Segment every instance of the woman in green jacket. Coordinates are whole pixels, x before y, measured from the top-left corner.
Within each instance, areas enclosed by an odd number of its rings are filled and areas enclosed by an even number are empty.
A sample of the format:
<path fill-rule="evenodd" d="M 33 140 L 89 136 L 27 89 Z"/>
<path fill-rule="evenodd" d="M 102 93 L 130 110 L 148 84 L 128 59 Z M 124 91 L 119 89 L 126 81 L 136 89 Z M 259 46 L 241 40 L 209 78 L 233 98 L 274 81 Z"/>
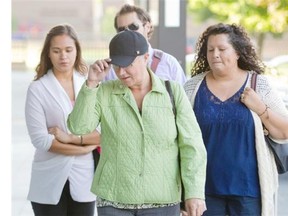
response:
<path fill-rule="evenodd" d="M 111 41 L 109 46 L 110 58 L 103 60 L 99 60 L 90 66 L 88 78 L 82 88 L 78 96 L 73 110 L 68 119 L 68 126 L 71 132 L 78 135 L 86 134 L 94 130 L 101 122 L 101 157 L 94 178 L 91 191 L 97 195 L 98 216 L 107 215 L 155 215 L 180 216 L 181 180 L 185 189 L 185 204 L 188 215 L 199 216 L 205 211 L 204 190 L 206 171 L 206 152 L 199 127 L 190 104 L 182 86 L 171 81 L 171 85 L 176 107 L 176 116 L 174 116 L 169 95 L 165 87 L 165 82 L 156 76 L 147 68 L 148 52 L 148 45 L 146 39 L 139 33 L 127 30 L 117 34 Z M 112 65 L 119 79 L 100 84 Z"/>

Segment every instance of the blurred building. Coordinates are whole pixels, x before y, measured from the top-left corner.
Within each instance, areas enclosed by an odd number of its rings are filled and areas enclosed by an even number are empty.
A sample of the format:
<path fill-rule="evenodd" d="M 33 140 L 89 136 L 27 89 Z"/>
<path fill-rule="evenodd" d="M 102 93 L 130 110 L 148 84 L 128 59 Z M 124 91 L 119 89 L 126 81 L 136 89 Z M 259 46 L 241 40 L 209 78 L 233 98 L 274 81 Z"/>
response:
<path fill-rule="evenodd" d="M 43 41 L 48 30 L 54 26 L 61 23 L 68 23 L 75 27 L 82 45 L 84 59 L 89 63 L 98 58 L 108 57 L 108 44 L 115 31 L 113 23 L 115 14 L 124 3 L 134 4 L 146 9 L 150 13 L 155 29 L 151 41 L 152 46 L 163 50 L 175 56 L 185 70 L 186 38 L 186 1 L 180 0 L 171 0 L 167 1 L 161 0 L 68 0 L 43 0 L 39 1 L 31 0 L 12 0 L 12 69 L 35 68 L 39 60 L 40 52 Z M 178 43 L 174 43 L 175 38 L 179 38 Z"/>
<path fill-rule="evenodd" d="M 97 36 L 96 33 L 100 33 L 101 27 L 105 18 L 104 7 L 107 13 L 109 13 L 109 7 L 114 7 L 116 11 L 122 4 L 130 1 L 120 0 L 45 0 L 38 1 L 34 0 L 12 0 L 12 35 L 14 40 L 27 38 L 31 39 L 43 39 L 43 33 L 46 33 L 48 29 L 60 23 L 68 23 L 74 26 L 79 33 L 84 34 L 84 38 L 88 38 L 94 35 Z"/>
<path fill-rule="evenodd" d="M 164 11 L 163 6 L 163 2 L 177 2 L 177 0 L 37 0 L 12 0 L 12 69 L 22 68 L 34 68 L 39 60 L 40 52 L 45 35 L 50 28 L 60 23 L 68 23 L 74 26 L 77 32 L 81 42 L 83 50 L 83 55 L 88 63 L 92 62 L 96 59 L 108 56 L 108 44 L 111 38 L 116 33 L 113 24 L 115 14 L 124 3 L 129 3 L 138 5 L 148 10 L 155 26 L 155 31 L 151 41 L 153 47 L 162 49 L 167 52 L 175 56 L 179 61 L 183 68 L 188 70 L 183 61 L 183 57 L 187 54 L 195 52 L 195 45 L 200 34 L 210 25 L 216 23 L 212 19 L 204 23 L 198 24 L 182 9 L 180 16 L 184 13 L 186 18 L 184 23 L 182 19 L 180 24 L 185 23 L 185 28 L 181 26 L 180 30 L 185 32 L 186 37 L 179 34 L 179 29 L 165 28 L 163 18 Z M 288 35 L 286 32 L 281 39 L 276 39 L 269 35 L 266 37 L 263 49 L 263 59 L 267 60 L 278 55 L 288 54 Z M 177 19 L 175 11 L 168 15 L 173 20 Z M 178 0 L 183 4 L 184 0 Z M 177 43 L 174 42 L 177 37 Z"/>
<path fill-rule="evenodd" d="M 53 26 L 63 23 L 67 23 L 75 27 L 81 42 L 84 51 L 83 54 L 85 58 L 88 62 L 98 57 L 107 55 L 107 42 L 115 32 L 113 25 L 113 19 L 116 12 L 121 5 L 130 1 L 120 0 L 43 0 L 39 1 L 31 0 L 12 0 L 12 69 L 35 68 L 36 65 L 39 59 L 41 47 L 46 34 Z"/>

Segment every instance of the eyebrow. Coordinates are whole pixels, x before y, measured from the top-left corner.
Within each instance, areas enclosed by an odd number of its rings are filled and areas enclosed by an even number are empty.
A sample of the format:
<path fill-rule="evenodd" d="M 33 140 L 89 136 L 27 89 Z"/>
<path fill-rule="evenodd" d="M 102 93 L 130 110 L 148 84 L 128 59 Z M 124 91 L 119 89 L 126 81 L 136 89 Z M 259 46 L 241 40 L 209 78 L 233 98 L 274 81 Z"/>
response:
<path fill-rule="evenodd" d="M 64 47 L 64 49 L 71 48 L 73 49 L 75 47 L 71 46 L 66 46 L 68 47 Z M 62 49 L 59 47 L 51 47 L 51 49 Z"/>

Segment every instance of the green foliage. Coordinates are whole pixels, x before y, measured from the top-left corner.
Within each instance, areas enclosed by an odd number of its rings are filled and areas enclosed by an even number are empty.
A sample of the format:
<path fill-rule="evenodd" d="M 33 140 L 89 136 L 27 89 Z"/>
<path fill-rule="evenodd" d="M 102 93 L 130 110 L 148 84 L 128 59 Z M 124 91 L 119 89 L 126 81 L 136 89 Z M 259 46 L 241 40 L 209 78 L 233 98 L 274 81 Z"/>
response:
<path fill-rule="evenodd" d="M 207 20 L 211 18 L 227 23 L 233 23 L 240 24 L 247 29 L 250 33 L 270 33 L 280 35 L 284 32 L 288 30 L 288 0 L 237 0 L 239 1 L 231 0 L 188 0 L 188 13 L 196 17 L 198 21 L 202 22 Z"/>

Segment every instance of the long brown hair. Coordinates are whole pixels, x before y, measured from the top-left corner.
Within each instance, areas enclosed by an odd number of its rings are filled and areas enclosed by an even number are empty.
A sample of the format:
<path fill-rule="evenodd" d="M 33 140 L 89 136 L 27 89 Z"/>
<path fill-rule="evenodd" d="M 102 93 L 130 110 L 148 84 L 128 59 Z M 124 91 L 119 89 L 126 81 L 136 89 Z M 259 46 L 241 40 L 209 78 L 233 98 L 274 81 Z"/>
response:
<path fill-rule="evenodd" d="M 259 58 L 256 53 L 256 51 L 251 41 L 243 27 L 239 26 L 235 24 L 228 24 L 218 23 L 207 28 L 200 37 L 197 43 L 196 48 L 197 57 L 196 55 L 196 61 L 191 71 L 192 76 L 211 70 L 210 69 L 207 58 L 207 45 L 209 36 L 214 35 L 223 34 L 227 34 L 229 39 L 230 44 L 231 44 L 239 56 L 238 63 L 238 67 L 243 70 L 254 71 L 259 74 L 264 72 L 265 67 L 263 63 Z"/>
<path fill-rule="evenodd" d="M 49 57 L 49 52 L 51 44 L 51 41 L 53 37 L 61 35 L 67 35 L 73 39 L 75 43 L 76 49 L 77 50 L 76 59 L 74 65 L 75 70 L 81 73 L 81 74 L 85 74 L 87 71 L 87 66 L 82 58 L 82 55 L 80 43 L 77 36 L 76 32 L 73 27 L 67 24 L 61 24 L 63 25 L 58 25 L 54 27 L 50 30 L 46 36 L 44 44 L 41 53 L 40 58 L 40 62 L 37 66 L 35 70 L 36 71 L 36 75 L 33 80 L 37 80 L 39 79 L 47 73 L 49 69 L 53 68 L 52 62 L 51 61 Z"/>

